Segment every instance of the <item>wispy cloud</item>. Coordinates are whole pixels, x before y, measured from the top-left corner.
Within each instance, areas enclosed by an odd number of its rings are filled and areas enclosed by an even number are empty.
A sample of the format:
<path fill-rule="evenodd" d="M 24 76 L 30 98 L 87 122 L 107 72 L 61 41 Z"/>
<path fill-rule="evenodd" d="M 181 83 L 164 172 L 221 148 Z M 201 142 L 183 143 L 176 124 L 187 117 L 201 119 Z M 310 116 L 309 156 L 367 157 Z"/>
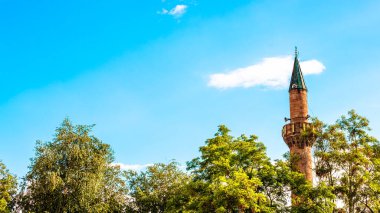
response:
<path fill-rule="evenodd" d="M 176 18 L 178 18 L 182 16 L 186 13 L 188 6 L 186 5 L 180 4 L 178 5 L 177 5 L 171 9 L 170 10 L 166 9 L 165 8 L 160 11 L 159 14 L 166 15 L 168 15 L 172 16 Z"/>
<path fill-rule="evenodd" d="M 275 57 L 265 58 L 258 63 L 247 67 L 241 68 L 236 69 L 226 73 L 216 73 L 209 76 L 208 86 L 217 88 L 224 89 L 239 87 L 245 87 L 245 88 L 257 86 L 263 86 L 269 88 L 284 88 L 288 86 L 289 79 L 291 75 L 293 64 L 293 56 L 283 56 L 281 57 Z M 324 71 L 326 67 L 319 61 L 314 59 L 300 62 L 301 68 L 304 75 L 313 74 L 318 74 Z"/>
<path fill-rule="evenodd" d="M 153 164 L 130 164 L 116 163 L 112 163 L 113 166 L 118 166 L 121 168 L 119 169 L 126 170 L 130 170 L 139 171 L 143 170 L 148 167 L 151 166 L 153 166 Z"/>

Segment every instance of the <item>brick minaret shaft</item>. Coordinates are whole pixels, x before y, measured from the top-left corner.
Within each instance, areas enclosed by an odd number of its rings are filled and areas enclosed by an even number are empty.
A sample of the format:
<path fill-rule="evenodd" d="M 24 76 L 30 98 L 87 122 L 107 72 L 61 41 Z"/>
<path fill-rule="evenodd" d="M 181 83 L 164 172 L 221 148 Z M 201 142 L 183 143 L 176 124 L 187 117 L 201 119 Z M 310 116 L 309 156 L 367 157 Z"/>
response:
<path fill-rule="evenodd" d="M 283 128 L 282 136 L 285 142 L 288 146 L 290 150 L 291 155 L 294 160 L 294 168 L 305 175 L 305 178 L 312 183 L 313 179 L 312 166 L 312 160 L 311 149 L 314 142 L 314 139 L 310 136 L 301 135 L 303 130 L 304 131 L 312 126 L 308 121 L 309 116 L 308 113 L 307 89 L 302 73 L 300 65 L 298 59 L 298 53 L 296 48 L 293 70 L 289 88 L 290 114 L 290 119 L 285 118 L 285 122 L 290 120 L 290 123 L 286 124 Z"/>

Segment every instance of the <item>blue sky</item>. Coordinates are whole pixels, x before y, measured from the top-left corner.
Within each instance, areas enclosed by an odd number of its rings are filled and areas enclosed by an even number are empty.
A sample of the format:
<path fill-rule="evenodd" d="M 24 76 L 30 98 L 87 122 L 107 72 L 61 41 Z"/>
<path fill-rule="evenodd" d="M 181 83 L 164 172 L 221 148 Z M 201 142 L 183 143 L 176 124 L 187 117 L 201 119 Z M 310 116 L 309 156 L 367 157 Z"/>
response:
<path fill-rule="evenodd" d="M 281 137 L 281 129 L 284 124 L 283 118 L 289 115 L 287 84 L 294 46 L 298 46 L 309 94 L 310 114 L 328 122 L 333 122 L 341 115 L 352 109 L 371 119 L 372 135 L 380 139 L 380 83 L 380 27 L 379 1 L 305 1 L 298 0 L 272 1 L 161 0 L 67 1 L 34 1 L 0 0 L 0 158 L 19 178 L 26 173 L 36 140 L 52 140 L 55 128 L 68 116 L 75 124 L 96 124 L 93 134 L 112 146 L 115 153 L 115 162 L 135 168 L 157 162 L 167 162 L 173 159 L 183 163 L 197 156 L 199 147 L 214 134 L 219 124 L 226 124 L 234 135 L 244 134 L 256 134 L 267 147 L 268 155 L 273 159 L 280 158 L 288 149 Z"/>

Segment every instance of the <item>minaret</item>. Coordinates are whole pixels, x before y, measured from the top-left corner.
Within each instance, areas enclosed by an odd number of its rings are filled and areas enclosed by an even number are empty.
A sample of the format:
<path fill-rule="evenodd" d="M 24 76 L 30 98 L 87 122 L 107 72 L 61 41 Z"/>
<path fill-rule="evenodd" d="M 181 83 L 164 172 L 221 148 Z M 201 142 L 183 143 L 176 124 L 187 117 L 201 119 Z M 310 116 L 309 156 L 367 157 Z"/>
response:
<path fill-rule="evenodd" d="M 284 125 L 282 132 L 283 139 L 288 146 L 293 160 L 293 165 L 295 169 L 304 174 L 306 179 L 312 183 L 313 179 L 312 166 L 312 156 L 311 152 L 312 146 L 315 140 L 312 135 L 304 134 L 302 133 L 306 130 L 312 128 L 310 123 L 307 122 L 309 117 L 308 113 L 307 88 L 303 76 L 299 62 L 297 48 L 296 48 L 295 52 L 295 56 L 292 74 L 290 82 L 289 90 L 290 112 L 290 119 L 285 117 L 285 121 L 290 121 L 290 123 Z"/>

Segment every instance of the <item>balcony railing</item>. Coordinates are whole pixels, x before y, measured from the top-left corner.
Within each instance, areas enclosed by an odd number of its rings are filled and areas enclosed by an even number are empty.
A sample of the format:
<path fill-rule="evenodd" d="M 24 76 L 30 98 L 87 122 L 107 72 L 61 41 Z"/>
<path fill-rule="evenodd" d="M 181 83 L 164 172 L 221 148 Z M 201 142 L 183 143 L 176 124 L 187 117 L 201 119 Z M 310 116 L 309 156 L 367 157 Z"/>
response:
<path fill-rule="evenodd" d="M 296 135 L 300 135 L 302 131 L 304 131 L 309 130 L 313 128 L 312 124 L 304 122 L 296 122 L 294 123 L 290 123 L 283 126 L 282 133 L 283 138 L 286 138 L 290 136 Z"/>

